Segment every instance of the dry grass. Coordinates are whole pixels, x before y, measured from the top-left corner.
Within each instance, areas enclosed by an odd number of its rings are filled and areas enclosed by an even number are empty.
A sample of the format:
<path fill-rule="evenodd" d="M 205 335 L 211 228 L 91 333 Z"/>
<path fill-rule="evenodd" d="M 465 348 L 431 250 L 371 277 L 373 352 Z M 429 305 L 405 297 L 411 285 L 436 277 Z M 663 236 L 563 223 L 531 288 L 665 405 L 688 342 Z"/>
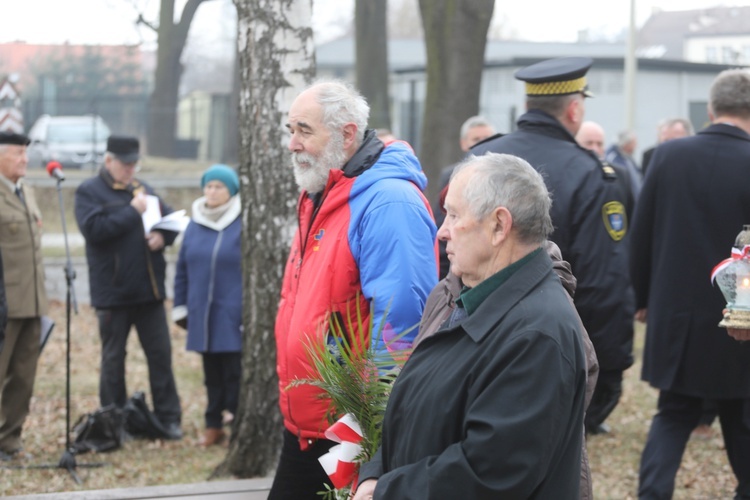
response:
<path fill-rule="evenodd" d="M 107 454 L 78 456 L 78 463 L 107 462 L 103 468 L 77 468 L 84 482 L 78 487 L 64 469 L 36 470 L 0 470 L 0 495 L 26 494 L 185 483 L 204 481 L 223 458 L 225 449 L 216 447 L 206 450 L 194 446 L 202 428 L 205 397 L 199 356 L 184 350 L 184 332 L 174 327 L 172 333 L 175 372 L 184 412 L 183 427 L 187 436 L 181 442 L 158 442 L 138 441 L 127 443 L 123 449 Z M 640 367 L 638 363 L 626 373 L 623 399 L 609 421 L 615 431 L 610 435 L 592 437 L 588 444 L 594 479 L 594 492 L 597 499 L 636 499 L 638 463 L 655 405 L 656 392 L 639 380 Z M 24 433 L 26 449 L 35 456 L 32 464 L 57 464 L 64 448 L 65 397 L 65 347 L 64 304 L 55 303 L 50 311 L 58 325 L 40 360 L 35 395 Z M 676 499 L 708 499 L 731 498 L 736 484 L 726 459 L 718 424 L 714 424 L 715 437 L 708 440 L 694 440 L 689 443 L 677 480 Z M 80 315 L 73 317 L 71 341 L 72 418 L 97 408 L 99 342 L 93 311 L 87 307 L 81 307 Z M 128 391 L 148 390 L 145 362 L 136 336 L 132 334 L 128 348 Z M 642 328 L 637 335 L 636 350 L 639 361 L 643 342 Z"/>
<path fill-rule="evenodd" d="M 197 439 L 202 431 L 205 400 L 200 357 L 195 353 L 185 351 L 185 332 L 172 325 L 173 363 L 183 410 L 183 428 L 186 438 L 177 442 L 128 441 L 122 449 L 106 454 L 85 454 L 77 457 L 77 471 L 84 483 L 78 487 L 65 469 L 0 469 L 0 496 L 200 482 L 206 480 L 225 455 L 226 449 L 219 447 L 204 449 L 197 446 Z M 49 313 L 58 324 L 40 359 L 34 396 L 31 403 L 31 412 L 24 429 L 24 447 L 34 458 L 29 461 L 10 464 L 15 465 L 57 464 L 64 450 L 65 436 L 65 304 L 54 303 Z M 100 347 L 94 312 L 89 306 L 81 306 L 79 315 L 71 317 L 71 414 L 72 424 L 80 415 L 98 408 L 98 372 Z M 127 372 L 129 394 L 141 389 L 150 395 L 145 358 L 133 330 L 129 340 Z M 102 468 L 86 468 L 84 463 L 106 462 Z"/>
<path fill-rule="evenodd" d="M 627 371 L 625 376 L 623 396 L 618 406 L 608 420 L 613 430 L 610 435 L 589 437 L 588 446 L 594 484 L 594 497 L 598 499 L 637 499 L 638 471 L 641 454 L 655 409 L 658 392 L 640 380 L 641 362 L 644 335 L 643 326 L 639 325 L 636 335 L 636 364 Z M 676 481 L 674 499 L 718 499 L 733 498 L 736 482 L 727 459 L 719 425 L 717 420 L 712 426 L 713 436 L 708 440 L 690 439 Z"/>

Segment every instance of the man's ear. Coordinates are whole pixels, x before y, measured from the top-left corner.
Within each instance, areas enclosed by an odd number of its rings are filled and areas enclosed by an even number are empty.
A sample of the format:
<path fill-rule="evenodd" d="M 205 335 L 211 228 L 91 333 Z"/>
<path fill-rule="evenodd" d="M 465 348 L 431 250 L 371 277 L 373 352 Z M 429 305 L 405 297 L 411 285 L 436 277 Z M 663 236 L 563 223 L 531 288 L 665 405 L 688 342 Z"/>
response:
<path fill-rule="evenodd" d="M 350 122 L 344 125 L 343 129 L 344 149 L 347 150 L 352 147 L 356 139 L 356 135 L 358 128 L 355 123 Z"/>
<path fill-rule="evenodd" d="M 583 115 L 580 108 L 582 104 L 581 100 L 577 99 L 571 99 L 566 108 L 565 112 L 565 116 L 570 124 L 580 126 L 583 120 Z"/>
<path fill-rule="evenodd" d="M 512 216 L 506 207 L 498 207 L 491 213 L 492 225 L 492 242 L 494 245 L 498 245 L 508 238 L 513 224 Z"/>

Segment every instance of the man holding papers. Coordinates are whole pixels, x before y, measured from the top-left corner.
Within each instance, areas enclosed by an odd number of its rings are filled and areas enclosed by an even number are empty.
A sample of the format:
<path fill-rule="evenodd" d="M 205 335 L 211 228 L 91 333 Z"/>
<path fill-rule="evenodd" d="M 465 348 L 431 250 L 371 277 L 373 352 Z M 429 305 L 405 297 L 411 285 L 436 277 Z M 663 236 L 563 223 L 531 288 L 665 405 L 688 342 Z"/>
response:
<path fill-rule="evenodd" d="M 152 227 L 154 210 L 158 210 L 155 222 L 174 211 L 153 193 L 152 187 L 135 178 L 139 156 L 139 140 L 133 137 L 109 136 L 104 166 L 98 175 L 83 182 L 75 192 L 75 215 L 81 234 L 85 237 L 92 305 L 96 308 L 102 345 L 100 385 L 99 391 L 101 407 L 113 403 L 123 408 L 128 398 L 125 381 L 125 366 L 126 344 L 130 329 L 134 325 L 147 359 L 154 412 L 164 426 L 169 439 L 181 439 L 181 409 L 172 370 L 171 345 L 163 302 L 166 296 L 164 285 L 166 265 L 162 250 L 174 241 L 178 233 L 162 229 L 145 230 L 145 224 Z M 150 205 L 149 215 L 144 217 Z"/>

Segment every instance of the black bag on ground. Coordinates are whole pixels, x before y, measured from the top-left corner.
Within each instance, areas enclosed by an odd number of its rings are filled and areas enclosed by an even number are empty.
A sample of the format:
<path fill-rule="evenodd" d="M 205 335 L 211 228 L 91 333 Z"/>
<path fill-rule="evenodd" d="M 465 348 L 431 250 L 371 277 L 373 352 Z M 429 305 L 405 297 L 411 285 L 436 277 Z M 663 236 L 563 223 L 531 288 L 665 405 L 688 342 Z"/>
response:
<path fill-rule="evenodd" d="M 142 391 L 137 391 L 126 403 L 123 411 L 124 415 L 124 428 L 127 433 L 134 438 L 153 439 L 164 439 L 168 437 L 165 429 L 163 425 L 149 408 Z"/>
<path fill-rule="evenodd" d="M 71 446 L 75 453 L 84 453 L 89 451 L 102 452 L 118 450 L 122 444 L 122 433 L 123 419 L 122 412 L 112 404 L 81 416 L 73 426 L 74 440 Z"/>

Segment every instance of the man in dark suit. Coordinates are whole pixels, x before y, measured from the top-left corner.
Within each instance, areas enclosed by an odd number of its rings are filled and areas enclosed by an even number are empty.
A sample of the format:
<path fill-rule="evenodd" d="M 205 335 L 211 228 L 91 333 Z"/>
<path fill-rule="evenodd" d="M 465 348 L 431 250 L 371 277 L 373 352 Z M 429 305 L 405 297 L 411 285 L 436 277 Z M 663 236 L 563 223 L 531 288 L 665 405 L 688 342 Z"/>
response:
<path fill-rule="evenodd" d="M 737 234 L 750 219 L 750 72 L 746 70 L 728 70 L 721 73 L 712 84 L 709 101 L 709 114 L 712 124 L 695 136 L 670 141 L 659 146 L 654 153 L 636 210 L 631 235 L 631 273 L 636 294 L 637 320 L 647 321 L 642 378 L 659 390 L 658 411 L 652 422 L 640 466 L 639 498 L 671 498 L 676 475 L 686 443 L 701 416 L 703 398 L 716 399 L 729 462 L 738 480 L 735 498 L 750 498 L 750 344 L 737 342 L 717 325 L 722 316 L 724 300 L 718 288 L 711 287 L 710 278 L 712 267 L 728 256 Z"/>

